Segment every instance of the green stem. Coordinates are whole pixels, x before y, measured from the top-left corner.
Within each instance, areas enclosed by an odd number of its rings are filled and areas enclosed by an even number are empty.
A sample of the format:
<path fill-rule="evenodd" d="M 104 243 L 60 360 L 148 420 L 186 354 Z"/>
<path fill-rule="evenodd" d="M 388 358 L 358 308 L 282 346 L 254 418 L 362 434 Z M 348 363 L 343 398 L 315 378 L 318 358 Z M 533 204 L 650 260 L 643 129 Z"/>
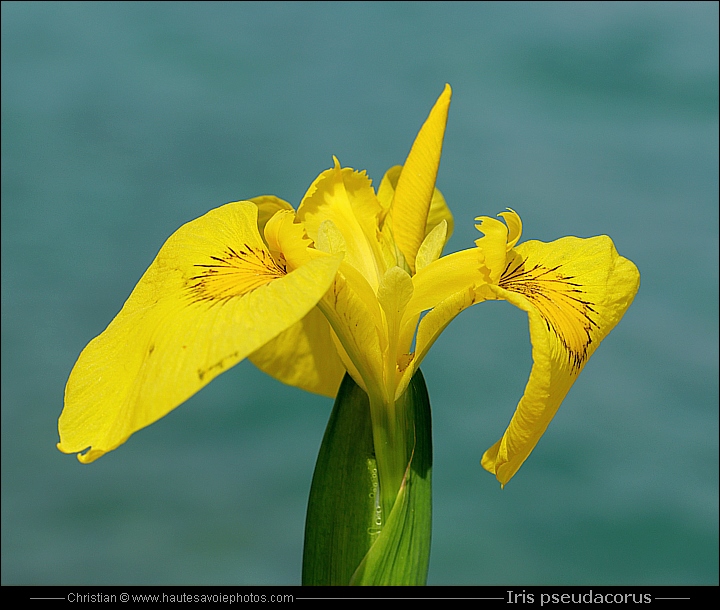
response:
<path fill-rule="evenodd" d="M 382 523 L 385 523 L 392 509 L 407 469 L 409 455 L 407 449 L 407 402 L 403 397 L 392 405 L 380 400 L 370 400 L 370 408 L 372 423 L 373 442 L 377 464 L 380 492 L 380 500 Z"/>

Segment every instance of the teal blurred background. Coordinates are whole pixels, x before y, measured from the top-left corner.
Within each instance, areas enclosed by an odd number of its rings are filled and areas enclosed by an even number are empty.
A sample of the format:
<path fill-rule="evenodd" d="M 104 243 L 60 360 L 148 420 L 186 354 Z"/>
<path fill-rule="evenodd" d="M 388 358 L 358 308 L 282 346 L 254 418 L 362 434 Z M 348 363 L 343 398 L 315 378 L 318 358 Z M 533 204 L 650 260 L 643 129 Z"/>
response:
<path fill-rule="evenodd" d="M 367 170 L 377 185 L 387 167 L 403 162 L 414 137 L 446 81 L 455 90 L 438 183 L 456 217 L 450 251 L 472 246 L 474 217 L 514 208 L 524 219 L 524 240 L 608 234 L 641 271 L 642 285 L 634 305 L 589 363 L 532 456 L 505 490 L 478 464 L 483 451 L 500 437 L 524 388 L 531 364 L 526 315 L 505 303 L 486 303 L 465 312 L 448 328 L 422 365 L 434 407 L 434 528 L 430 584 L 718 584 L 718 6 L 716 2 L 606 3 L 382 3 L 2 3 L 2 584 L 299 584 L 305 505 L 315 459 L 332 401 L 284 386 L 242 362 L 165 418 L 94 464 L 86 467 L 55 449 L 65 381 L 81 349 L 110 322 L 166 238 L 179 226 L 228 201 L 269 193 L 297 204 L 310 182 L 338 156 L 343 165 Z"/>

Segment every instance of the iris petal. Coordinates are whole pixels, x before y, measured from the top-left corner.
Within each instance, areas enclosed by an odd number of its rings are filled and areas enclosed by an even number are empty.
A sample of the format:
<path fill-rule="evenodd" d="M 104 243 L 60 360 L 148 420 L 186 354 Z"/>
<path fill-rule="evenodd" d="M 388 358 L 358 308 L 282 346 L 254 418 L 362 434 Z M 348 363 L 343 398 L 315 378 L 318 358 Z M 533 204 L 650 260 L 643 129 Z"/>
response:
<path fill-rule="evenodd" d="M 313 308 L 305 317 L 249 356 L 252 363 L 264 372 L 285 383 L 304 390 L 331 397 L 335 397 L 346 370 L 336 350 L 328 322 L 317 308 Z"/>
<path fill-rule="evenodd" d="M 257 230 L 257 206 L 250 202 L 237 202 L 222 206 L 187 224 L 170 237 L 109 327 L 83 350 L 67 382 L 64 409 L 59 422 L 60 442 L 57 447 L 66 454 L 91 449 L 78 459 L 87 463 L 122 444 L 131 434 L 161 418 L 223 372 L 302 319 L 326 293 L 336 273 L 342 257 L 322 254 L 297 270 L 287 273 L 268 251 Z"/>
<path fill-rule="evenodd" d="M 326 171 L 316 180 L 298 209 L 297 216 L 309 238 L 316 242 L 322 222 L 331 221 L 343 235 L 347 249 L 345 260 L 362 274 L 374 290 L 384 270 L 379 267 L 383 260 L 377 235 L 378 227 L 378 218 L 381 213 L 381 207 L 372 188 L 370 181 L 364 173 L 356 172 L 350 168 L 341 168 L 336 158 L 336 166 Z"/>
<path fill-rule="evenodd" d="M 392 207 L 392 215 L 395 240 L 411 269 L 415 270 L 415 257 L 422 241 L 426 234 L 426 228 L 431 201 L 435 188 L 435 184 L 440 162 L 443 140 L 451 97 L 451 89 L 447 84 L 417 136 L 399 177 L 395 191 Z"/>
<path fill-rule="evenodd" d="M 454 227 L 454 221 L 453 216 L 441 192 L 435 187 L 430 203 L 425 229 L 425 237 L 439 224 L 444 220 L 447 223 L 446 244 L 453 233 Z M 383 214 L 380 221 L 385 221 L 385 217 L 390 211 L 398 181 L 403 168 L 403 166 L 398 165 L 389 169 L 385 174 L 378 189 L 377 197 L 383 208 Z"/>
<path fill-rule="evenodd" d="M 492 287 L 498 298 L 505 299 L 528 313 L 532 345 L 533 367 L 523 396 L 503 437 L 484 454 L 481 465 L 496 475 L 501 484 L 506 484 L 517 471 L 540 439 L 570 388 L 594 351 L 616 325 L 631 303 L 639 286 L 639 273 L 633 263 L 618 255 L 612 242 L 606 235 L 588 239 L 569 237 L 550 243 L 531 241 L 518 245 L 511 254 L 497 286 Z"/>

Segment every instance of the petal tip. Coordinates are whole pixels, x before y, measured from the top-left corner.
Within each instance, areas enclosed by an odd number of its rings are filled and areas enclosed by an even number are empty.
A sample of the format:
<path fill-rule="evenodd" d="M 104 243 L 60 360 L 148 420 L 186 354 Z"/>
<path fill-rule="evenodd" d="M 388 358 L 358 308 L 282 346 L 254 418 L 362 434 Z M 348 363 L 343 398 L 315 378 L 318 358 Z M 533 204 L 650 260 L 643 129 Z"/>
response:
<path fill-rule="evenodd" d="M 90 448 L 84 453 L 78 453 L 77 456 L 78 461 L 83 464 L 89 464 L 93 462 L 104 455 L 106 452 L 102 450 L 94 449 Z"/>
<path fill-rule="evenodd" d="M 70 449 L 64 446 L 62 441 L 56 444 L 57 449 L 64 454 L 71 454 L 76 453 L 76 456 L 79 462 L 85 464 L 89 464 L 105 454 L 105 451 L 90 448 L 89 446 L 84 454 L 76 449 Z"/>

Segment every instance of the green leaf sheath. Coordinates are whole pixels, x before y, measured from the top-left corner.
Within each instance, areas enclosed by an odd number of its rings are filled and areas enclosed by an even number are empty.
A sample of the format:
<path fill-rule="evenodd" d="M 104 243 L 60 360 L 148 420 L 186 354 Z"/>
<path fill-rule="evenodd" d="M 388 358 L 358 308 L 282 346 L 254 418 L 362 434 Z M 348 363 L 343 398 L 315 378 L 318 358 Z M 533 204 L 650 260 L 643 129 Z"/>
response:
<path fill-rule="evenodd" d="M 378 479 L 373 443 L 372 424 L 368 397 L 347 374 L 343 380 L 322 443 L 312 483 L 307 515 L 302 580 L 304 585 L 425 585 L 429 559 L 431 532 L 431 483 L 432 449 L 430 404 L 424 380 L 418 369 L 405 394 L 396 402 L 396 408 L 406 410 L 408 426 L 407 464 L 401 486 L 390 515 L 384 519 L 380 509 Z"/>

